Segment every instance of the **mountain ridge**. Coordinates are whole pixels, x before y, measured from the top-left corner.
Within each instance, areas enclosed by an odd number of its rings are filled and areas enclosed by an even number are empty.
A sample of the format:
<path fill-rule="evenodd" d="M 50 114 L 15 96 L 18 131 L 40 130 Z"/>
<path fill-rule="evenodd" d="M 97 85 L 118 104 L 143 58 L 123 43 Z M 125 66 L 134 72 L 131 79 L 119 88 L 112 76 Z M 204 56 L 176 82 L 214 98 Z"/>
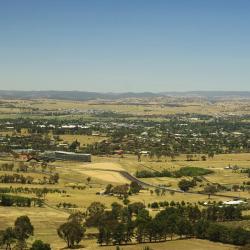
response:
<path fill-rule="evenodd" d="M 250 91 L 187 91 L 179 92 L 175 91 L 163 92 L 123 92 L 119 93 L 109 92 L 99 92 L 77 91 L 64 91 L 50 90 L 32 91 L 10 90 L 0 90 L 0 98 L 5 99 L 51 99 L 72 100 L 76 100 L 83 101 L 99 99 L 111 99 L 134 98 L 142 98 L 165 97 L 169 96 L 184 97 L 190 97 L 194 96 L 195 97 L 212 98 L 229 97 L 233 97 L 250 98 Z"/>

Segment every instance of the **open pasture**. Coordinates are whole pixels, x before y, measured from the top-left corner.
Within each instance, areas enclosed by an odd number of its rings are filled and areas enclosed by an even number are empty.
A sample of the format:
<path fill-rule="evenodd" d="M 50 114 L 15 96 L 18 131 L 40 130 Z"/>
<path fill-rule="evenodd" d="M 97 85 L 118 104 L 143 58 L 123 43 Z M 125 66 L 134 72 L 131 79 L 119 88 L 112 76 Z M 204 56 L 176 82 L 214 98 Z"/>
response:
<path fill-rule="evenodd" d="M 66 191 L 66 193 L 47 193 L 45 200 L 46 205 L 42 208 L 36 207 L 25 208 L 15 207 L 6 208 L 0 206 L 1 222 L 2 220 L 1 229 L 11 225 L 16 217 L 25 214 L 29 216 L 35 228 L 35 235 L 29 240 L 40 239 L 51 243 L 53 249 L 61 249 L 66 245 L 57 235 L 56 228 L 63 223 L 71 212 L 77 210 L 86 211 L 86 208 L 94 201 L 100 201 L 109 209 L 112 203 L 115 202 L 122 204 L 123 201 L 114 196 L 101 196 L 96 194 L 104 189 L 109 184 L 118 185 L 128 183 L 128 180 L 121 176 L 117 171 L 125 170 L 133 175 L 138 170 L 144 169 L 147 170 L 153 169 L 158 171 L 166 168 L 173 171 L 185 166 L 194 166 L 211 169 L 215 173 L 205 176 L 210 181 L 227 184 L 242 183 L 245 179 L 244 174 L 224 169 L 228 164 L 232 165 L 236 164 L 242 167 L 249 167 L 249 154 L 232 154 L 230 155 L 219 155 L 205 161 L 186 161 L 185 155 L 181 155 L 173 161 L 167 158 L 162 158 L 158 161 L 144 157 L 141 162 L 137 162 L 137 157 L 132 155 L 124 155 L 123 159 L 119 156 L 103 157 L 93 156 L 93 163 L 86 163 L 66 161 L 57 161 L 51 164 L 55 167 L 60 176 L 59 183 L 52 185 L 46 185 L 47 188 L 55 188 Z M 166 194 L 157 196 L 155 193 L 151 194 L 150 189 L 141 190 L 139 194 L 129 196 L 129 202 L 143 202 L 146 206 L 151 202 L 172 201 L 179 202 L 183 201 L 192 203 L 212 201 L 225 201 L 229 198 L 213 196 L 209 199 L 207 195 L 182 193 L 174 193 L 166 192 Z M 192 239 L 192 240 L 169 241 L 165 243 L 155 243 L 149 245 L 154 249 L 183 249 L 188 246 L 192 249 L 237 249 L 232 246 Z M 173 188 L 177 188 L 180 178 L 159 177 L 161 178 L 146 178 L 141 180 L 153 184 L 161 184 L 169 185 Z M 86 240 L 82 242 L 84 249 L 115 249 L 115 247 L 98 247 L 95 240 Z M 36 184 L 22 184 L 18 183 L 10 184 L 1 183 L 0 187 L 11 187 L 44 188 L 44 185 Z M 228 192 L 224 194 L 237 195 L 244 197 L 249 197 L 249 192 Z M 131 246 L 122 246 L 121 249 L 136 249 L 141 250 L 144 245 L 135 245 Z M 73 204 L 76 208 L 68 208 L 58 207 L 59 203 Z M 34 173 L 29 171 L 23 175 L 41 176 L 45 175 L 40 172 Z M 154 216 L 158 210 L 149 209 L 151 215 Z M 35 194 L 25 194 L 19 193 L 23 196 L 35 197 Z M 11 172 L 0 171 L 6 173 L 11 174 Z"/>

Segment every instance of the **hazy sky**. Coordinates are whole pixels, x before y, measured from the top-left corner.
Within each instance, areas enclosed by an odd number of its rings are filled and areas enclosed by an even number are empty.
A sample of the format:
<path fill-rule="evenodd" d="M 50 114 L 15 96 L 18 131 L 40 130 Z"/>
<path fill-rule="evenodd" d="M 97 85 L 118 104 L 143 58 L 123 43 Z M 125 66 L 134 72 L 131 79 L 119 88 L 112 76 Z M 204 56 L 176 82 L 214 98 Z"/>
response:
<path fill-rule="evenodd" d="M 40 0 L 0 0 L 0 89 L 35 90 L 75 90 L 108 92 L 109 91 L 155 91 L 214 90 L 250 90 L 250 0 L 244 0 Z"/>

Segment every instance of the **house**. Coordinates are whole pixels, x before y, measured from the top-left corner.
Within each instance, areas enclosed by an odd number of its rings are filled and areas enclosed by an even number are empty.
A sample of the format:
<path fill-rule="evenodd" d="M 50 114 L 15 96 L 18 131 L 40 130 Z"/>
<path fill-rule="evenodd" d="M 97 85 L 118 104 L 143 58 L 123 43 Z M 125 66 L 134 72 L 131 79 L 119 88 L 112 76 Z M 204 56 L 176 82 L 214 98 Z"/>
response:
<path fill-rule="evenodd" d="M 139 153 L 142 155 L 149 155 L 150 153 L 150 151 L 140 151 Z"/>

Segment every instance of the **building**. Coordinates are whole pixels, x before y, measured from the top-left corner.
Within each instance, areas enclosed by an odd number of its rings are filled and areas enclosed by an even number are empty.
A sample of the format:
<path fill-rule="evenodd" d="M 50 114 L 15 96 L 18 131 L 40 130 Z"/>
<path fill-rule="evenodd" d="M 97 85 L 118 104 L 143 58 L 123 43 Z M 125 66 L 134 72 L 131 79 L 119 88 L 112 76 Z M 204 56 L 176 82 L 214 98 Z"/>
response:
<path fill-rule="evenodd" d="M 87 162 L 91 162 L 91 154 L 76 153 L 72 152 L 60 151 L 56 151 L 54 152 L 55 156 L 56 159 L 65 160 L 80 161 Z"/>
<path fill-rule="evenodd" d="M 248 203 L 242 200 L 229 200 L 231 201 L 227 201 L 223 202 L 223 205 L 234 205 L 234 206 L 246 204 Z"/>
<path fill-rule="evenodd" d="M 150 151 L 140 151 L 139 154 L 144 155 L 150 155 Z"/>

